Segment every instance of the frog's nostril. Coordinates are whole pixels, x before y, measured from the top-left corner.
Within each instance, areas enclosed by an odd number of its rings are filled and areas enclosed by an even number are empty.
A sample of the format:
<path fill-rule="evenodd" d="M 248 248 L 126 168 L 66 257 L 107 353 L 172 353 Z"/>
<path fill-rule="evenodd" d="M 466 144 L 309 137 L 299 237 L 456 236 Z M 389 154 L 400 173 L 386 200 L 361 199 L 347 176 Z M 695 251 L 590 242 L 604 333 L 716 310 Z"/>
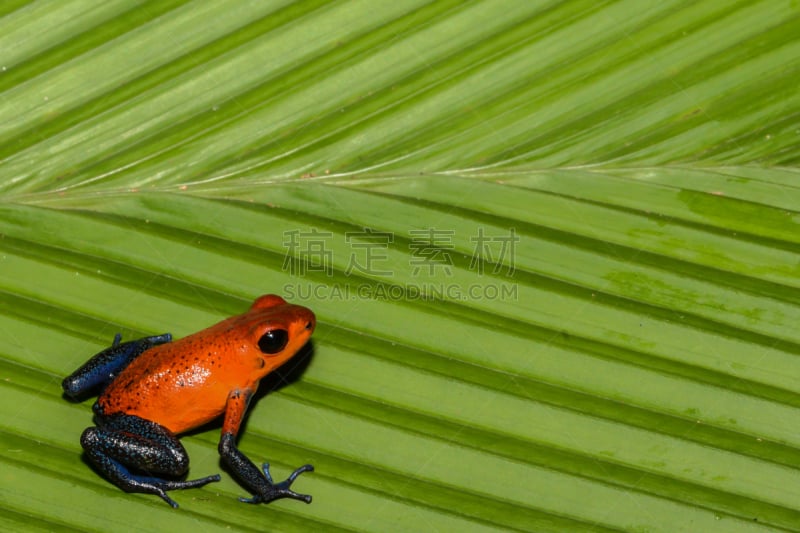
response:
<path fill-rule="evenodd" d="M 312 321 L 308 321 L 305 328 L 306 330 L 310 330 L 313 329 L 313 323 Z"/>

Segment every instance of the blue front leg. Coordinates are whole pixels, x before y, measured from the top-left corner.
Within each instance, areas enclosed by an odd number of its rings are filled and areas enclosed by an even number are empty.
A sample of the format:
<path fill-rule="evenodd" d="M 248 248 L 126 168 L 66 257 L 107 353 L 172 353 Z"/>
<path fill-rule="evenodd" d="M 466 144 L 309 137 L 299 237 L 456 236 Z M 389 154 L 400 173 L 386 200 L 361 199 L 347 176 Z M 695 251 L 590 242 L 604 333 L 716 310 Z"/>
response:
<path fill-rule="evenodd" d="M 172 340 L 171 334 L 167 333 L 160 335 L 147 337 L 132 341 L 121 343 L 121 333 L 115 336 L 112 346 L 100 352 L 91 358 L 62 382 L 62 387 L 66 395 L 74 399 L 88 392 L 98 386 L 107 384 L 136 358 L 151 347 L 168 342 Z"/>

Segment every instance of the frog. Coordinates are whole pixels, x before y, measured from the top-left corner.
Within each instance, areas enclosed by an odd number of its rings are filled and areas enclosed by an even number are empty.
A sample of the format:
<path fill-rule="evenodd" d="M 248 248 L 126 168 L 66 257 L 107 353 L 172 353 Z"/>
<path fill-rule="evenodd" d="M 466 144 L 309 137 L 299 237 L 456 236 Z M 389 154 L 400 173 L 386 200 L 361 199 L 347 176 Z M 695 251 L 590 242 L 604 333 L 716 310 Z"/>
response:
<path fill-rule="evenodd" d="M 290 487 L 300 474 L 315 470 L 310 463 L 295 469 L 287 479 L 277 483 L 273 481 L 268 463 L 263 463 L 260 469 L 238 449 L 236 442 L 244 416 L 261 379 L 289 360 L 308 343 L 316 324 L 315 314 L 306 307 L 289 303 L 277 294 L 267 294 L 257 298 L 245 313 L 228 318 L 201 331 L 174 341 L 169 333 L 123 342 L 119 332 L 109 347 L 99 352 L 62 381 L 62 388 L 67 399 L 79 401 L 99 390 L 98 397 L 92 407 L 95 425 L 84 429 L 80 442 L 88 461 L 103 476 L 125 492 L 157 495 L 172 507 L 179 505 L 168 495 L 168 491 L 201 487 L 221 479 L 219 474 L 188 480 L 189 456 L 177 436 L 222 417 L 222 426 L 218 449 L 222 461 L 252 496 L 238 498 L 245 503 L 266 503 L 285 498 L 311 503 L 311 495 L 295 493 Z"/>

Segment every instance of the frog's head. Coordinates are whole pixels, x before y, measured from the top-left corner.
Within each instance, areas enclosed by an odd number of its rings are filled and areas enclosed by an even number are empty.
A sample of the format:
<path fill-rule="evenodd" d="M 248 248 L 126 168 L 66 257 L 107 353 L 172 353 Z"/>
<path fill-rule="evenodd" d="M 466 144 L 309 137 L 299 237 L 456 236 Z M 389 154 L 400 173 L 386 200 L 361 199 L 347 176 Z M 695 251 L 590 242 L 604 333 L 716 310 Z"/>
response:
<path fill-rule="evenodd" d="M 263 368 L 265 374 L 278 367 L 298 352 L 308 341 L 316 325 L 315 315 L 310 309 L 297 305 L 289 304 L 279 296 L 270 294 L 258 297 L 245 315 L 251 326 L 251 337 L 260 352 L 264 364 Z"/>

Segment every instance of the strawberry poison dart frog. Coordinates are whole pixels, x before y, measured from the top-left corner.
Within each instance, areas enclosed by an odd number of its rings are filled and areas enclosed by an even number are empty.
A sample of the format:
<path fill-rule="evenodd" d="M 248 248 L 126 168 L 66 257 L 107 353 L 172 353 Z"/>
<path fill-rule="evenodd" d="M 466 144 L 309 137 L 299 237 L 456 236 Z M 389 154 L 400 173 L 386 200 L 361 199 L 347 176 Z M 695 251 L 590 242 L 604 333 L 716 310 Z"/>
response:
<path fill-rule="evenodd" d="M 261 379 L 292 357 L 309 339 L 315 326 L 315 316 L 309 309 L 288 303 L 276 294 L 258 297 L 246 313 L 229 318 L 204 330 L 174 342 L 170 333 L 122 343 L 118 333 L 112 346 L 100 352 L 62 382 L 66 396 L 78 399 L 98 387 L 103 387 L 93 407 L 96 425 L 83 431 L 81 442 L 88 458 L 99 472 L 124 491 L 157 494 L 174 508 L 178 504 L 167 495 L 168 490 L 192 488 L 220 480 L 219 474 L 193 480 L 179 480 L 188 470 L 189 458 L 177 435 L 225 414 L 218 449 L 223 460 L 253 496 L 239 500 L 250 503 L 264 503 L 285 497 L 311 503 L 311 496 L 296 493 L 289 488 L 300 473 L 314 470 L 310 464 L 294 470 L 287 480 L 277 483 L 272 480 L 267 463 L 262 471 L 237 449 L 235 441 L 248 404 Z"/>

